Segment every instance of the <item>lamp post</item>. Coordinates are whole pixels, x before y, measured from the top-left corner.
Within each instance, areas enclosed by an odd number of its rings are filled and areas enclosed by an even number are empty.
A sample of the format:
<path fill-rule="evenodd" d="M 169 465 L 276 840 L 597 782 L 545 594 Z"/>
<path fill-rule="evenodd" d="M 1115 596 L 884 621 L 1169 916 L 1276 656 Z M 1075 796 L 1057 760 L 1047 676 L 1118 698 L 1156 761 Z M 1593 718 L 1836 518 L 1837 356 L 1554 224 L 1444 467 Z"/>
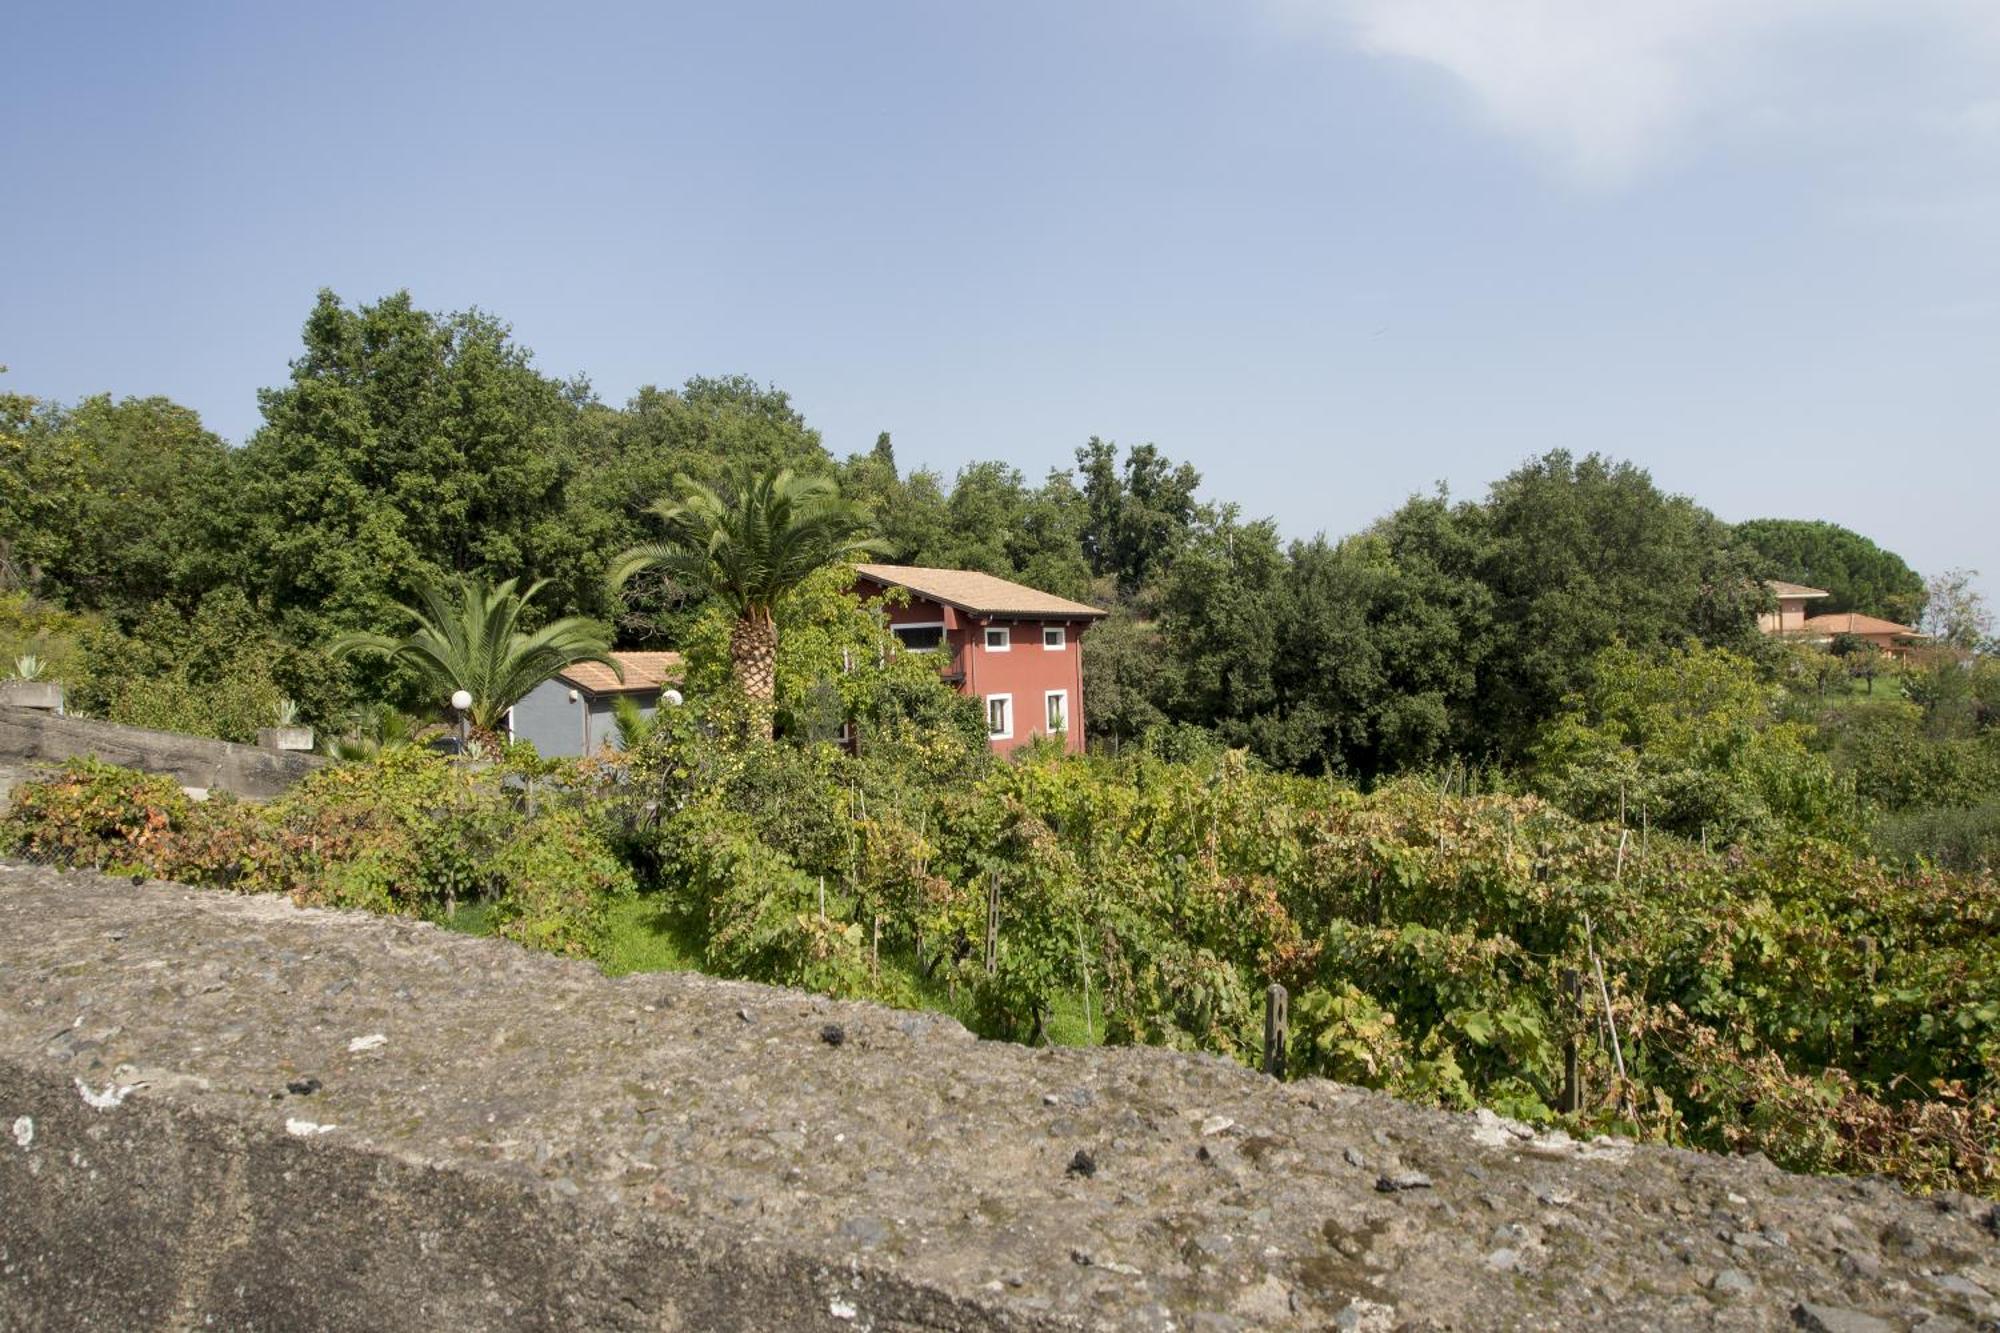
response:
<path fill-rule="evenodd" d="M 451 695 L 450 704 L 458 714 L 460 749 L 459 754 L 464 755 L 468 738 L 467 713 L 473 702 L 472 694 L 464 689 L 458 689 Z"/>

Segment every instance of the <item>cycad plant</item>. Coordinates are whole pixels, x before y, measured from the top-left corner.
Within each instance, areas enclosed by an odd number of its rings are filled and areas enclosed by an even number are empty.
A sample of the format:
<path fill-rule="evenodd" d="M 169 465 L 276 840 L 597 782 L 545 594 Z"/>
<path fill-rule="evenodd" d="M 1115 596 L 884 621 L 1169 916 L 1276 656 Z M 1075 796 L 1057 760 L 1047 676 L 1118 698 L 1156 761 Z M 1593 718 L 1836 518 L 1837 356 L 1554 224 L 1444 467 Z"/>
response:
<path fill-rule="evenodd" d="M 345 761 L 365 761 L 374 759 L 385 751 L 415 743 L 421 724 L 385 702 L 361 706 L 349 713 L 340 732 L 323 739 L 322 749 L 328 756 Z"/>
<path fill-rule="evenodd" d="M 494 585 L 472 578 L 450 587 L 429 586 L 421 590 L 419 607 L 402 606 L 414 629 L 403 638 L 368 632 L 345 634 L 330 646 L 335 658 L 356 654 L 375 655 L 414 667 L 429 683 L 434 698 L 444 700 L 460 689 L 472 696 L 467 718 L 475 731 L 490 737 L 496 732 L 510 707 L 564 667 L 579 662 L 601 662 L 623 679 L 603 626 L 584 617 L 567 617 L 528 633 L 519 627 L 525 609 L 547 583 L 539 581 L 518 595 L 514 578 Z"/>
<path fill-rule="evenodd" d="M 629 695 L 613 696 L 612 707 L 614 723 L 619 738 L 620 748 L 628 753 L 639 749 L 651 738 L 658 722 L 658 716 L 649 717 Z"/>
<path fill-rule="evenodd" d="M 653 506 L 666 532 L 662 540 L 630 549 L 616 559 L 608 576 L 615 589 L 642 571 L 657 569 L 688 595 L 716 597 L 735 614 L 729 649 L 733 678 L 748 699 L 765 704 L 774 698 L 777 634 L 773 610 L 780 599 L 824 565 L 882 551 L 885 545 L 867 536 L 873 520 L 865 507 L 843 500 L 831 478 L 798 476 L 789 469 L 763 474 L 740 469 L 725 495 L 684 475 L 675 478 L 679 496 Z"/>

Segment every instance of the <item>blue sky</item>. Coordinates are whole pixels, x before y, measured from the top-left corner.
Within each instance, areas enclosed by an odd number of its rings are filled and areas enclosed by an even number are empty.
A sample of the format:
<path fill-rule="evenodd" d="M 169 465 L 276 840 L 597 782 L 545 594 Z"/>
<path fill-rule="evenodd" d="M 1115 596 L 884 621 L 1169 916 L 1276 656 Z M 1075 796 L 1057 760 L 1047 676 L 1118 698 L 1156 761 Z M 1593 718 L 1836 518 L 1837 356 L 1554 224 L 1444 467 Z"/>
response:
<path fill-rule="evenodd" d="M 1092 434 L 1157 445 L 1203 470 L 1209 494 L 1276 517 L 1288 534 L 1346 533 L 1441 479 L 1466 496 L 1543 449 L 1606 450 L 1729 517 L 1826 517 L 1866 531 L 1928 572 L 1969 565 L 2000 576 L 1993 498 L 2000 489 L 2000 6 L 1963 0 L 1308 0 L 826 4 L 746 1 L 727 5 L 10 5 L 10 74 L 1 87 L 0 354 L 10 389 L 65 400 L 96 391 L 172 395 L 238 442 L 257 426 L 256 389 L 281 381 L 316 289 L 363 301 L 405 286 L 427 307 L 491 309 L 558 375 L 586 374 L 608 401 L 697 373 L 742 373 L 783 386 L 841 454 L 890 429 L 906 466 L 1002 457 L 1037 477 Z"/>

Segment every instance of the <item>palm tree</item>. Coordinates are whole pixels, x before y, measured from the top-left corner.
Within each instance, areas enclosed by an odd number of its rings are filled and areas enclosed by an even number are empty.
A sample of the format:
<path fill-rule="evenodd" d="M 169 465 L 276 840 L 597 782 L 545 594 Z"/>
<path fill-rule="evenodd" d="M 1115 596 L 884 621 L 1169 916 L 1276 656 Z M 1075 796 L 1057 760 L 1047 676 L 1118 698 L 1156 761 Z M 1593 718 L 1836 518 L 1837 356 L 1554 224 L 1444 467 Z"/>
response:
<path fill-rule="evenodd" d="M 421 607 L 400 607 L 415 625 L 404 639 L 365 631 L 341 636 L 330 648 L 335 658 L 364 653 L 411 665 L 429 681 L 440 699 L 462 689 L 472 696 L 468 719 L 475 730 L 491 737 L 513 704 L 564 667 L 581 661 L 607 664 L 622 680 L 622 669 L 611 655 L 611 643 L 600 624 L 580 616 L 557 620 L 530 633 L 517 628 L 525 608 L 547 583 L 539 581 L 517 596 L 514 578 L 493 586 L 472 578 L 450 589 L 433 585 L 420 590 Z"/>
<path fill-rule="evenodd" d="M 884 544 L 864 536 L 873 522 L 865 507 L 843 500 L 831 478 L 797 476 L 789 469 L 762 475 L 743 469 L 736 474 L 729 498 L 684 475 L 675 477 L 680 496 L 653 506 L 667 533 L 662 541 L 633 548 L 618 556 L 608 576 L 615 589 L 643 570 L 658 569 L 687 593 L 716 597 L 736 615 L 729 646 L 732 674 L 747 698 L 765 704 L 774 698 L 777 633 L 773 611 L 778 600 L 829 563 L 885 550 Z"/>

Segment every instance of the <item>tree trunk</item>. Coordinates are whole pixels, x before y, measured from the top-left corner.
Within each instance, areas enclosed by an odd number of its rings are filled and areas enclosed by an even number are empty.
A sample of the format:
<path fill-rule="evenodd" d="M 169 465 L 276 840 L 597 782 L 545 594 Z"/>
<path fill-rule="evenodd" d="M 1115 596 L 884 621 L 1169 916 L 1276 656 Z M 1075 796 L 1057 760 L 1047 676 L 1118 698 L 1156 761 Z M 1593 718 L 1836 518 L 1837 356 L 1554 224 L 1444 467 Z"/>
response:
<path fill-rule="evenodd" d="M 731 632 L 730 651 L 733 672 L 746 697 L 754 701 L 767 703 L 773 700 L 775 692 L 776 629 L 770 610 L 763 608 L 753 608 L 738 619 Z"/>
<path fill-rule="evenodd" d="M 730 632 L 730 652 L 733 677 L 749 708 L 743 721 L 746 739 L 769 740 L 774 733 L 773 715 L 775 686 L 776 627 L 769 608 L 753 608 L 738 619 Z"/>

